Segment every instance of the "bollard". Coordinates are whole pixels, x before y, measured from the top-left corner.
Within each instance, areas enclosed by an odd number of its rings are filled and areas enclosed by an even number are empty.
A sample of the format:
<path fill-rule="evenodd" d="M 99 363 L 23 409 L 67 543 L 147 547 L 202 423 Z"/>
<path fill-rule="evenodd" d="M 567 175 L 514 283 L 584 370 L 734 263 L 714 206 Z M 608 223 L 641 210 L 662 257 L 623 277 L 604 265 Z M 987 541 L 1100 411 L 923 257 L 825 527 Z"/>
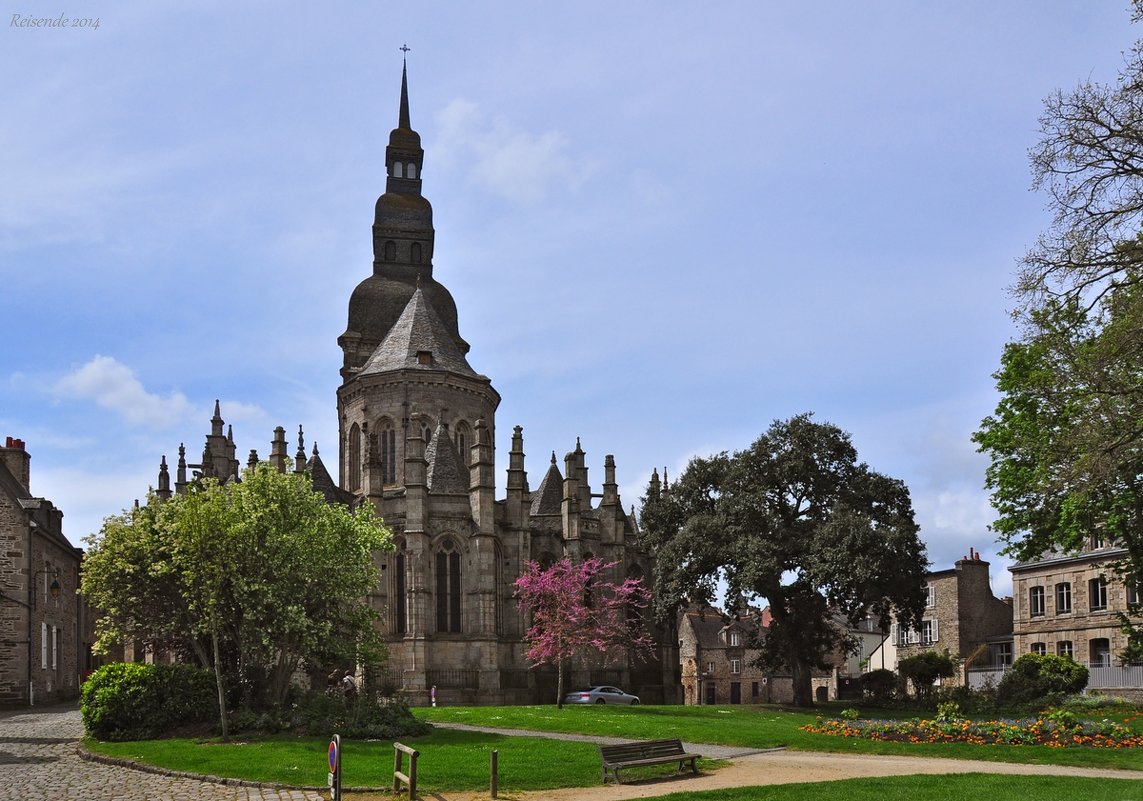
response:
<path fill-rule="evenodd" d="M 498 798 L 498 750 L 492 750 L 490 757 L 490 795 L 492 799 Z"/>

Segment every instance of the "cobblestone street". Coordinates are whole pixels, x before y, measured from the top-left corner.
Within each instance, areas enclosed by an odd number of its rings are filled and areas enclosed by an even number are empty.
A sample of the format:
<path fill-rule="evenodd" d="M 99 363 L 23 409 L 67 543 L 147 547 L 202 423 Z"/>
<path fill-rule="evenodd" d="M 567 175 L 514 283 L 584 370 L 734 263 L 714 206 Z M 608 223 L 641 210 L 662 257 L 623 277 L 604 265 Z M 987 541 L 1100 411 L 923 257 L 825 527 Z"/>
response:
<path fill-rule="evenodd" d="M 82 759 L 76 748 L 83 731 L 79 712 L 73 707 L 47 707 L 26 711 L 0 713 L 0 798 L 4 801 L 23 799 L 47 799 L 51 801 L 318 801 L 323 796 L 316 792 L 219 783 L 184 777 L 161 775 Z"/>

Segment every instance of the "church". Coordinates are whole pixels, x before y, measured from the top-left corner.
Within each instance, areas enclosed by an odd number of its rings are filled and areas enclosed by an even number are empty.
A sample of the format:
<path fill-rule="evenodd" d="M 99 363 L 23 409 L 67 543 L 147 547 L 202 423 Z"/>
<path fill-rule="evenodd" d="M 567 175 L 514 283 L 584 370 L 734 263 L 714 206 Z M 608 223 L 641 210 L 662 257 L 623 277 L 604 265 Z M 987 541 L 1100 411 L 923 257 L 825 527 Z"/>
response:
<path fill-rule="evenodd" d="M 531 668 L 526 659 L 525 622 L 513 598 L 514 583 L 531 560 L 546 565 L 564 557 L 577 561 L 593 556 L 615 563 L 610 580 L 652 576 L 653 557 L 637 548 L 634 510 L 625 513 L 619 496 L 613 455 L 605 456 L 599 493 L 589 483 L 586 453 L 578 440 L 560 463 L 553 451 L 534 490 L 528 480 L 522 427 L 512 428 L 505 493 L 498 499 L 495 478 L 496 411 L 501 398 L 490 379 L 470 366 L 454 298 L 433 276 L 434 227 L 431 204 L 421 191 L 425 152 L 410 120 L 407 68 L 403 66 L 398 121 L 386 147 L 386 186 L 374 209 L 372 270 L 350 294 L 347 327 L 337 340 L 343 354 L 337 401 L 339 440 L 336 484 L 315 448 L 307 460 L 300 429 L 296 455 L 289 459 L 284 429 L 276 429 L 269 459 L 279 469 L 307 470 L 328 500 L 355 506 L 369 502 L 394 534 L 394 552 L 377 555 L 381 579 L 368 601 L 379 612 L 389 651 L 383 684 L 404 690 L 413 703 L 510 704 L 554 701 L 556 692 L 555 668 Z M 566 686 L 616 684 L 652 703 L 676 703 L 679 691 L 676 638 L 673 630 L 655 631 L 655 656 L 646 661 L 573 666 Z M 234 442 L 217 405 L 201 463 L 189 465 L 181 446 L 175 492 L 185 489 L 188 467 L 224 480 L 239 473 Z M 171 484 L 165 459 L 160 467 L 158 496 L 170 496 Z"/>

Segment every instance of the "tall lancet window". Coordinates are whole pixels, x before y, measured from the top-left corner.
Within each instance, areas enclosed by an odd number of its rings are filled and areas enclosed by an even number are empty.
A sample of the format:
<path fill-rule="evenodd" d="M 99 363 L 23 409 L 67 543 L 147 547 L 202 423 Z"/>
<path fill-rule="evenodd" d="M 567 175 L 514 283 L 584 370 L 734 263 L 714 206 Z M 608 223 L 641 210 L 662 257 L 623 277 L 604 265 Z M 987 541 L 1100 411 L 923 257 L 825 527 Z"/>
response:
<path fill-rule="evenodd" d="M 422 247 L 420 243 L 414 242 L 411 246 L 411 261 L 414 263 L 421 263 L 423 259 L 422 254 Z"/>
<path fill-rule="evenodd" d="M 407 177 L 414 180 L 417 176 L 417 168 L 415 163 L 410 163 L 406 166 L 408 167 L 407 173 Z"/>
<path fill-rule="evenodd" d="M 393 632 L 399 634 L 404 634 L 408 631 L 407 622 L 406 547 L 404 539 L 398 538 L 395 542 L 395 566 L 393 577 L 392 598 L 393 616 Z"/>
<path fill-rule="evenodd" d="M 452 540 L 445 539 L 436 555 L 436 599 L 437 631 L 445 633 L 459 633 L 461 629 L 461 575 L 460 554 Z"/>
<path fill-rule="evenodd" d="M 383 484 L 392 484 L 396 482 L 396 463 L 397 459 L 396 446 L 396 433 L 392 423 L 388 421 L 381 421 L 378 442 Z"/>
<path fill-rule="evenodd" d="M 358 424 L 354 423 L 351 427 L 348 436 L 348 448 L 347 467 L 349 490 L 354 491 L 361 490 L 362 466 L 362 435 Z"/>
<path fill-rule="evenodd" d="M 392 240 L 385 241 L 384 250 L 384 261 L 391 262 L 396 260 L 396 243 Z"/>
<path fill-rule="evenodd" d="M 470 452 L 470 448 L 473 443 L 470 429 L 467 423 L 463 422 L 457 423 L 454 436 L 457 451 L 463 463 L 467 465 L 471 463 Z"/>
<path fill-rule="evenodd" d="M 403 164 L 400 162 L 394 162 L 393 167 L 393 173 L 394 177 L 399 178 L 403 178 Z"/>

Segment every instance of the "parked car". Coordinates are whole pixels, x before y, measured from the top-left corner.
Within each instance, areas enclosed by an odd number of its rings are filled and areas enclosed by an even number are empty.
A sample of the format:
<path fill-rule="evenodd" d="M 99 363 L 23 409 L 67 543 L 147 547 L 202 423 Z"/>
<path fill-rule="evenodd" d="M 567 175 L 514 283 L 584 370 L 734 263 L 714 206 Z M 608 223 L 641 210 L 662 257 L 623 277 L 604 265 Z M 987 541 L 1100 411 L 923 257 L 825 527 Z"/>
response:
<path fill-rule="evenodd" d="M 620 689 L 610 686 L 599 686 L 588 689 L 574 691 L 565 695 L 564 704 L 612 704 L 637 705 L 641 702 L 637 696 L 627 693 Z"/>

